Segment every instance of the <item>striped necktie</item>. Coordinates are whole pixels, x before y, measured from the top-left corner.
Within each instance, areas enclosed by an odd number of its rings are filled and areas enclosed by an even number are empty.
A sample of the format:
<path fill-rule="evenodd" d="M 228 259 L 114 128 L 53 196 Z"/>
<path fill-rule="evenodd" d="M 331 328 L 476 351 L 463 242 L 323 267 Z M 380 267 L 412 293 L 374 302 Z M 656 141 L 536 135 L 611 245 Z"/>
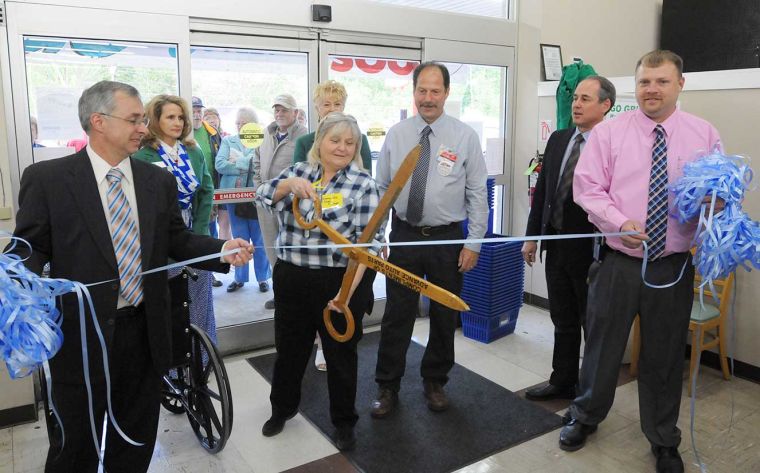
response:
<path fill-rule="evenodd" d="M 112 168 L 106 176 L 109 186 L 107 196 L 107 202 L 110 215 L 109 225 L 116 257 L 120 280 L 120 294 L 130 305 L 138 306 L 143 299 L 142 279 L 139 275 L 142 271 L 140 242 L 136 222 L 121 185 L 124 174 L 118 168 Z"/>
<path fill-rule="evenodd" d="M 665 248 L 668 214 L 668 185 L 667 162 L 667 149 L 664 130 L 661 125 L 657 125 L 655 129 L 656 136 L 653 147 L 647 213 L 646 232 L 650 239 L 648 243 L 649 247 L 649 260 L 653 261 L 663 255 Z"/>
<path fill-rule="evenodd" d="M 583 134 L 577 133 L 574 143 L 558 184 L 555 194 L 550 222 L 552 226 L 556 230 L 562 230 L 563 224 L 564 207 L 567 199 L 572 193 L 574 170 L 578 162 L 580 151 L 580 147 L 584 139 Z"/>
<path fill-rule="evenodd" d="M 406 221 L 413 225 L 417 225 L 422 219 L 426 185 L 429 170 L 430 152 L 430 146 L 429 135 L 432 131 L 430 126 L 426 126 L 422 131 L 419 143 L 421 147 L 420 157 L 412 174 L 406 216 Z"/>

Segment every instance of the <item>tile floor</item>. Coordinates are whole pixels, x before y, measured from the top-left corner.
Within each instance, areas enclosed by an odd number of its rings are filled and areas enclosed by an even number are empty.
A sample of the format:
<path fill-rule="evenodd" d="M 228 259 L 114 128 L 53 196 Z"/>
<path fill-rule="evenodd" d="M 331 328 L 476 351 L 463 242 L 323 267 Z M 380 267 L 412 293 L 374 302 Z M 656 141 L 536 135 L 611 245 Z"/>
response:
<path fill-rule="evenodd" d="M 299 471 L 352 471 L 347 462 L 327 461 L 338 453 L 334 446 L 300 414 L 288 423 L 283 433 L 273 438 L 264 438 L 259 431 L 270 413 L 268 398 L 269 384 L 244 361 L 248 355 L 230 357 L 225 360 L 233 392 L 235 422 L 233 433 L 225 449 L 219 455 L 209 455 L 198 444 L 184 415 L 176 416 L 162 410 L 158 441 L 150 473 L 194 472 L 269 473 L 300 467 Z M 558 431 L 551 432 L 463 468 L 461 473 L 512 472 L 654 472 L 654 462 L 639 426 L 636 381 L 618 386 L 615 402 L 609 416 L 584 449 L 570 454 L 557 447 Z M 702 367 L 699 379 L 696 410 L 696 446 L 708 472 L 760 472 L 760 385 L 740 379 L 724 382 L 718 371 Z M 526 305 L 521 311 L 516 333 L 487 345 L 467 339 L 458 332 L 456 343 L 457 361 L 469 369 L 488 378 L 510 390 L 517 391 L 544 381 L 550 373 L 552 342 L 552 325 L 546 312 Z M 45 425 L 39 422 L 0 430 L 0 473 L 42 472 L 47 444 Z M 683 395 L 680 424 L 685 438 L 680 448 L 689 472 L 698 472 L 689 434 L 690 399 Z M 422 319 L 416 323 L 414 337 L 420 344 L 427 341 L 428 320 Z M 361 415 L 368 415 L 369 406 L 357 406 Z"/>

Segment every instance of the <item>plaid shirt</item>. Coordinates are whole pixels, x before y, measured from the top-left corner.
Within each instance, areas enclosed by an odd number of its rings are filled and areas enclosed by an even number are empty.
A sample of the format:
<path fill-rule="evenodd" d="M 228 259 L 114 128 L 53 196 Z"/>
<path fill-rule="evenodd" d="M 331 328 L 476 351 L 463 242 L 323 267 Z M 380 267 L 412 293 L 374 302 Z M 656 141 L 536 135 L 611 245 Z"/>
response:
<path fill-rule="evenodd" d="M 276 203 L 272 202 L 279 181 L 291 177 L 301 177 L 312 183 L 318 182 L 322 175 L 322 168 L 306 162 L 299 162 L 284 170 L 275 178 L 262 184 L 257 191 L 257 199 L 269 210 L 275 212 L 279 222 L 279 232 L 276 240 L 278 259 L 300 266 L 316 269 L 323 267 L 346 267 L 350 259 L 339 249 L 312 247 L 334 243 L 318 228 L 308 231 L 298 226 L 292 211 L 293 194 L 289 194 Z M 350 241 L 356 242 L 379 204 L 379 191 L 373 178 L 365 171 L 360 169 L 353 163 L 337 172 L 330 182 L 317 189 L 318 194 L 325 197 L 329 194 L 342 194 L 342 206 L 322 208 L 322 219 Z M 306 220 L 313 219 L 314 209 L 311 200 L 300 200 L 300 211 Z M 373 241 L 376 245 L 368 249 L 377 255 L 384 233 L 385 222 L 378 230 Z M 308 246 L 301 248 L 281 248 L 284 246 Z"/>

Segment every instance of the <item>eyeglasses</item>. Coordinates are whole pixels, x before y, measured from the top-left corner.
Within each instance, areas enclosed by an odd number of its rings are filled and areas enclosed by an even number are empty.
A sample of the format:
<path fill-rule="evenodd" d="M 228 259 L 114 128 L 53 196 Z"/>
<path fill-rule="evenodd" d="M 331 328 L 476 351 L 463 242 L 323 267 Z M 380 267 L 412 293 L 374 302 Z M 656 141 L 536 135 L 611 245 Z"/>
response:
<path fill-rule="evenodd" d="M 114 118 L 130 123 L 133 127 L 137 127 L 141 125 L 148 126 L 150 122 L 149 118 L 145 117 L 132 119 L 127 119 L 101 112 L 97 112 L 98 114 L 109 117 Z"/>

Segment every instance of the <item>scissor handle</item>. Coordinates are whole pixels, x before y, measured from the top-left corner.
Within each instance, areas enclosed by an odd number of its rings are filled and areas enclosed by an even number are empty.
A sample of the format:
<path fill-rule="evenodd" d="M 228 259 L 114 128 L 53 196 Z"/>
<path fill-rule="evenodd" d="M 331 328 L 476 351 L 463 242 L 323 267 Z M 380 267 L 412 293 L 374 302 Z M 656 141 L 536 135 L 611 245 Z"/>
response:
<path fill-rule="evenodd" d="M 312 230 L 318 226 L 315 220 L 321 219 L 322 215 L 321 203 L 319 199 L 313 200 L 315 214 L 311 222 L 306 221 L 300 212 L 300 205 L 299 207 L 300 200 L 297 196 L 293 196 L 292 209 L 296 221 L 300 227 L 306 230 Z"/>
<path fill-rule="evenodd" d="M 346 303 L 342 301 L 333 301 L 334 305 L 342 311 L 342 315 L 346 318 L 346 331 L 342 334 L 337 331 L 333 325 L 332 320 L 331 311 L 329 307 L 325 307 L 323 314 L 323 321 L 328 332 L 333 339 L 339 342 L 345 342 L 349 340 L 353 337 L 355 330 L 355 322 L 351 311 Z"/>

